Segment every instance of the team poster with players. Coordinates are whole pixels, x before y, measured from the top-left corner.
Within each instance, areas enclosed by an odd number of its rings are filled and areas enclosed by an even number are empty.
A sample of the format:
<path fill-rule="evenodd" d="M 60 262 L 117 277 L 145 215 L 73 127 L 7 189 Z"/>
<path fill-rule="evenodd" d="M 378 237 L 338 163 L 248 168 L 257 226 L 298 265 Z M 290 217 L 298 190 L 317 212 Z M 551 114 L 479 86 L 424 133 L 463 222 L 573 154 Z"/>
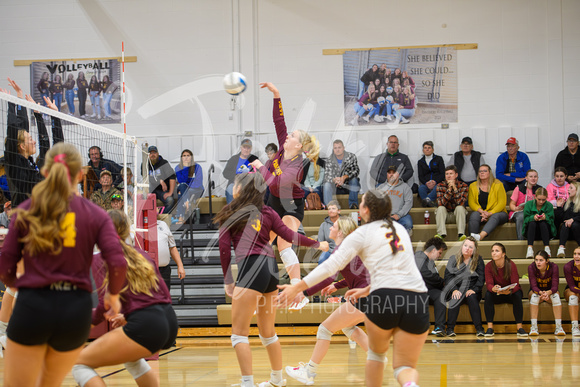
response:
<path fill-rule="evenodd" d="M 43 95 L 53 100 L 60 111 L 98 124 L 119 123 L 121 119 L 121 89 L 120 62 L 116 60 L 87 60 L 85 61 L 66 61 L 32 62 L 31 67 L 31 94 L 35 101 L 44 104 Z"/>
<path fill-rule="evenodd" d="M 346 125 L 381 125 L 399 122 L 401 124 L 429 124 L 456 123 L 458 119 L 457 106 L 458 102 L 457 81 L 457 57 L 455 47 L 432 47 L 426 48 L 392 49 L 380 50 L 346 51 L 343 55 L 344 93 L 344 113 Z"/>

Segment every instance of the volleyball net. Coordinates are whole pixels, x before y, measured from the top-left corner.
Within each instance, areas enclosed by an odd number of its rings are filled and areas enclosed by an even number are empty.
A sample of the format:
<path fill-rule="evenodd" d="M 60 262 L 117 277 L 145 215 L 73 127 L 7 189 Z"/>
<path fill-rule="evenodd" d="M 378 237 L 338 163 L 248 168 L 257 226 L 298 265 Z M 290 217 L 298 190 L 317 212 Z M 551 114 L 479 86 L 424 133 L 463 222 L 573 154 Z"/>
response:
<path fill-rule="evenodd" d="M 0 161 L 0 188 L 4 197 L 0 199 L 3 204 L 14 199 L 14 195 L 21 198 L 22 192 L 28 195 L 36 182 L 29 179 L 23 170 L 32 168 L 40 170 L 44 163 L 44 156 L 53 145 L 61 141 L 75 145 L 83 158 L 83 179 L 79 186 L 79 193 L 88 199 L 100 186 L 100 175 L 103 170 L 110 170 L 114 187 L 121 187 L 125 212 L 133 218 L 136 225 L 136 211 L 131 211 L 134 195 L 142 194 L 143 182 L 140 165 L 141 160 L 148 160 L 142 154 L 142 149 L 138 146 L 135 138 L 119 132 L 14 96 L 0 92 L 0 135 L 3 145 Z M 28 156 L 32 157 L 33 163 L 22 164 Z M 27 131 L 28 136 L 22 130 Z"/>

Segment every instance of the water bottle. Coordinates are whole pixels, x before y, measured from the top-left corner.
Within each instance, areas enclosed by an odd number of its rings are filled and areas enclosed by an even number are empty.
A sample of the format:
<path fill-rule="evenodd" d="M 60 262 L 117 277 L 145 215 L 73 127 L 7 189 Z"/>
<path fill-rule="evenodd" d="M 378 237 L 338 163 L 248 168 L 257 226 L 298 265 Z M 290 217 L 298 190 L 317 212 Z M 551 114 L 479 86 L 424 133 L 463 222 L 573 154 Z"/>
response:
<path fill-rule="evenodd" d="M 430 214 L 428 210 L 426 210 L 424 216 L 424 224 L 430 224 Z"/>

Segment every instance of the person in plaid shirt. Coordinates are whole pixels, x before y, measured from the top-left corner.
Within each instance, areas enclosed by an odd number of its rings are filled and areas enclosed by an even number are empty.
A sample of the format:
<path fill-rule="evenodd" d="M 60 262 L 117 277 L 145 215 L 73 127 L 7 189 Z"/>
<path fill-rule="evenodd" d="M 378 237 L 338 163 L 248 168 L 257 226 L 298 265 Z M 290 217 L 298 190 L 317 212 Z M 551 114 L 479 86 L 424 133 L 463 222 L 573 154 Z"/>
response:
<path fill-rule="evenodd" d="M 466 238 L 465 233 L 467 210 L 466 209 L 468 196 L 468 185 L 458 179 L 458 173 L 455 165 L 450 165 L 445 168 L 445 180 L 441 182 L 436 186 L 437 196 L 437 206 L 436 214 L 437 236 L 443 239 L 447 236 L 446 227 L 446 223 L 457 222 L 459 240 L 462 241 Z"/>
<path fill-rule="evenodd" d="M 339 194 L 349 194 L 349 208 L 354 209 L 358 209 L 358 193 L 360 190 L 360 185 L 358 176 L 360 172 L 356 155 L 346 151 L 343 142 L 338 139 L 333 142 L 333 154 L 326 160 L 324 181 L 323 188 L 323 201 L 327 207 L 329 202 L 334 199 L 334 195 Z"/>

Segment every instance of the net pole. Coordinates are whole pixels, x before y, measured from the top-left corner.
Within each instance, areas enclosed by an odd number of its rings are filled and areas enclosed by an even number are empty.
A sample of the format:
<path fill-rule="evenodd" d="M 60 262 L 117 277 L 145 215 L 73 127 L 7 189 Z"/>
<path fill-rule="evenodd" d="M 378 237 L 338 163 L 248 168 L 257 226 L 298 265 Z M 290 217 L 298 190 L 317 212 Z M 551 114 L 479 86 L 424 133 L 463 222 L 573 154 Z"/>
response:
<path fill-rule="evenodd" d="M 124 58 L 124 41 L 122 41 L 122 45 L 121 60 L 122 64 L 121 81 L 122 85 L 121 96 L 121 116 L 123 128 L 123 171 L 124 197 L 124 211 L 127 216 L 129 215 L 128 210 L 128 197 L 127 164 L 127 149 L 128 145 L 127 138 L 126 124 L 125 97 L 125 80 L 124 75 L 125 71 L 124 67 L 125 63 Z"/>

